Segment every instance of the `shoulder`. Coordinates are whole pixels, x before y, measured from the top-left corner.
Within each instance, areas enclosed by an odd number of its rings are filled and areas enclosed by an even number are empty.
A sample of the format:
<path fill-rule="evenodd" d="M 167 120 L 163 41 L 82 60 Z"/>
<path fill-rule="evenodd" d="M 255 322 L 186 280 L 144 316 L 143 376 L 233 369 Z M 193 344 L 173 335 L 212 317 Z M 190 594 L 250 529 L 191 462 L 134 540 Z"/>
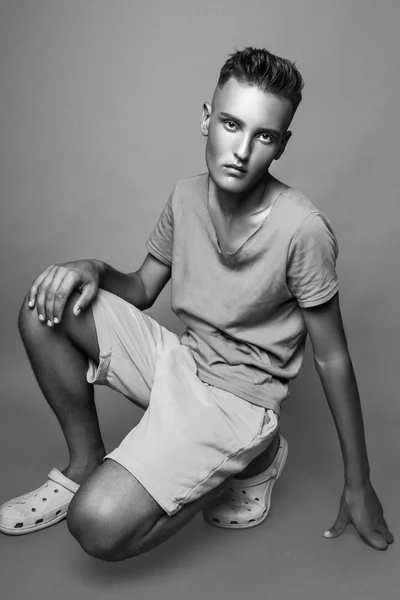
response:
<path fill-rule="evenodd" d="M 172 210 L 176 218 L 181 217 L 186 214 L 191 214 L 199 210 L 203 210 L 207 206 L 208 184 L 208 173 L 203 173 L 180 180 L 176 183 L 170 196 L 170 202 Z"/>
<path fill-rule="evenodd" d="M 328 230 L 333 233 L 333 228 L 326 214 L 319 209 L 315 204 L 300 191 L 294 188 L 288 188 L 280 193 L 279 201 L 277 204 L 277 216 L 280 222 L 280 226 L 286 229 L 290 235 L 294 235 L 300 230 L 309 233 L 317 233 Z"/>
<path fill-rule="evenodd" d="M 294 222 L 300 222 L 309 215 L 315 212 L 319 212 L 318 208 L 300 191 L 290 187 L 280 193 L 280 204 L 282 208 L 282 212 L 285 212 L 288 216 L 289 212 Z"/>
<path fill-rule="evenodd" d="M 321 254 L 337 258 L 339 251 L 338 241 L 331 223 L 326 214 L 319 209 L 303 194 L 295 190 L 290 190 L 288 194 L 284 194 L 287 204 L 285 208 L 286 219 L 290 222 L 289 243 L 289 255 L 299 252 L 307 252 L 312 254 L 316 257 Z"/>
<path fill-rule="evenodd" d="M 203 173 L 179 180 L 174 187 L 173 194 L 176 195 L 188 193 L 197 194 L 195 193 L 202 194 L 207 193 L 208 187 L 208 173 Z"/>

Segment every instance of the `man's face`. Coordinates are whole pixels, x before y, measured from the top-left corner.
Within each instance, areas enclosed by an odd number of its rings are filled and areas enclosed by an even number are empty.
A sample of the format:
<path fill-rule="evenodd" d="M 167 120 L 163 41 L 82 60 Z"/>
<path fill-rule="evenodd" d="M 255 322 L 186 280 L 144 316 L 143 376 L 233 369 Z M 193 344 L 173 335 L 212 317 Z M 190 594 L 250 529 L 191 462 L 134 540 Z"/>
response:
<path fill-rule="evenodd" d="M 201 125 L 203 135 L 207 136 L 206 153 L 206 162 L 211 178 L 219 189 L 232 194 L 240 194 L 249 192 L 267 175 L 271 162 L 280 157 L 291 134 L 287 131 L 292 115 L 292 106 L 288 100 L 279 98 L 266 92 L 255 86 L 239 82 L 231 77 L 221 89 L 217 88 L 211 109 L 209 104 L 204 104 Z"/>

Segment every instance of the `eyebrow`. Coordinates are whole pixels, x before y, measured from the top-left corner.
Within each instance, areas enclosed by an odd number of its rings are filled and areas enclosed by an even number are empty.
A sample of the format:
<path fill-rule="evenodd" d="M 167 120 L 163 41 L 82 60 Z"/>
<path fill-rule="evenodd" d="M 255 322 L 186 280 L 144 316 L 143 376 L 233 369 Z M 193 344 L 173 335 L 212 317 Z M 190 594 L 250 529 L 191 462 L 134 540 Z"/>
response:
<path fill-rule="evenodd" d="M 229 119 L 236 122 L 241 126 L 243 127 L 245 125 L 244 121 L 237 117 L 229 113 L 223 112 L 219 112 L 219 116 L 223 118 Z M 276 136 L 279 137 L 282 135 L 281 132 L 275 129 L 270 128 L 266 127 L 259 128 L 266 132 Z"/>

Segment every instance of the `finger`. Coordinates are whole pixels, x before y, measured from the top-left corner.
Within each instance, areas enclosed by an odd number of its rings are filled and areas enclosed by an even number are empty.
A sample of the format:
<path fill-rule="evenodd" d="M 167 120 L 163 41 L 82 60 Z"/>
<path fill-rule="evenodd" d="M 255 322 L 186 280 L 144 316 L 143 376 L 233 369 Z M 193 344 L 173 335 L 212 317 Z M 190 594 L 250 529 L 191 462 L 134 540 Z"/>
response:
<path fill-rule="evenodd" d="M 353 519 L 353 525 L 357 531 L 363 541 L 368 545 L 377 550 L 387 550 L 388 544 L 383 536 L 375 529 L 379 528 L 379 524 L 376 528 L 377 523 L 368 519 Z"/>
<path fill-rule="evenodd" d="M 387 527 L 388 526 L 381 525 L 383 526 L 376 527 L 376 531 L 382 536 L 387 543 L 388 544 L 392 544 L 394 541 L 394 537 Z"/>
<path fill-rule="evenodd" d="M 49 288 L 57 271 L 57 266 L 52 266 L 46 277 L 41 282 L 37 289 L 36 300 L 36 308 L 39 319 L 42 323 L 47 321 L 46 310 L 46 301 L 47 291 Z"/>
<path fill-rule="evenodd" d="M 60 323 L 68 300 L 72 293 L 75 289 L 77 285 L 78 281 L 78 276 L 74 273 L 70 271 L 65 273 L 63 278 L 61 282 L 55 295 L 53 317 L 54 315 L 54 323 Z"/>
<path fill-rule="evenodd" d="M 60 267 L 54 275 L 52 283 L 47 291 L 46 300 L 47 325 L 51 326 L 60 322 L 67 301 L 72 292 L 75 288 L 79 279 L 76 274 L 62 267 Z"/>
<path fill-rule="evenodd" d="M 381 523 L 385 526 L 383 527 L 387 527 L 385 528 L 388 529 L 388 526 L 386 521 L 383 515 L 383 513 L 380 518 Z"/>
<path fill-rule="evenodd" d="M 361 539 L 368 545 L 374 549 L 379 550 L 385 550 L 388 548 L 388 544 L 380 533 L 374 530 L 361 530 L 356 528 L 358 532 Z"/>
<path fill-rule="evenodd" d="M 54 321 L 55 313 L 54 315 L 56 299 L 59 293 L 59 290 L 62 285 L 67 273 L 66 269 L 61 267 L 54 273 L 52 281 L 46 292 L 45 304 L 46 308 L 46 322 L 48 326 L 52 327 L 54 325 Z M 57 319 L 56 323 L 59 321 Z"/>
<path fill-rule="evenodd" d="M 394 540 L 394 537 L 389 529 L 389 527 L 384 516 L 383 517 L 383 513 L 381 517 L 381 522 L 380 527 L 376 528 L 378 529 L 382 529 L 386 532 L 387 538 L 385 537 L 386 540 L 389 544 L 393 544 Z"/>
<path fill-rule="evenodd" d="M 334 525 L 328 530 L 324 532 L 324 537 L 329 538 L 335 538 L 342 534 L 345 529 L 349 523 L 349 520 L 343 508 L 341 506 L 338 516 Z"/>
<path fill-rule="evenodd" d="M 31 309 L 35 306 L 38 288 L 42 282 L 47 276 L 54 267 L 53 265 L 49 265 L 38 277 L 36 277 L 32 284 L 28 293 L 28 304 Z"/>
<path fill-rule="evenodd" d="M 92 282 L 83 286 L 81 295 L 75 305 L 73 309 L 73 314 L 77 315 L 89 305 L 93 300 L 96 295 L 98 287 L 96 283 Z"/>

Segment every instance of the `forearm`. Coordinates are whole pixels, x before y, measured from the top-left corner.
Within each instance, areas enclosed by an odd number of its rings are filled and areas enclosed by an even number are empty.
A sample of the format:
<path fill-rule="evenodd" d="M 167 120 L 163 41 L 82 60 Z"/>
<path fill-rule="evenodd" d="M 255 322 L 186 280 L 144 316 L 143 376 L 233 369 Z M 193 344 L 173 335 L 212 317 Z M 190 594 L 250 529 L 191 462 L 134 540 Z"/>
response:
<path fill-rule="evenodd" d="M 369 478 L 370 471 L 367 454 L 363 420 L 360 399 L 355 374 L 349 354 L 344 352 L 338 359 L 322 364 L 315 363 L 335 424 L 338 434 L 344 462 L 345 478 L 346 485 L 353 487 L 362 486 Z"/>
<path fill-rule="evenodd" d="M 150 304 L 146 295 L 146 291 L 140 277 L 136 272 L 130 273 L 123 273 L 115 269 L 106 263 L 95 259 L 94 262 L 99 271 L 100 278 L 99 287 L 118 296 L 142 310 L 149 308 Z"/>

